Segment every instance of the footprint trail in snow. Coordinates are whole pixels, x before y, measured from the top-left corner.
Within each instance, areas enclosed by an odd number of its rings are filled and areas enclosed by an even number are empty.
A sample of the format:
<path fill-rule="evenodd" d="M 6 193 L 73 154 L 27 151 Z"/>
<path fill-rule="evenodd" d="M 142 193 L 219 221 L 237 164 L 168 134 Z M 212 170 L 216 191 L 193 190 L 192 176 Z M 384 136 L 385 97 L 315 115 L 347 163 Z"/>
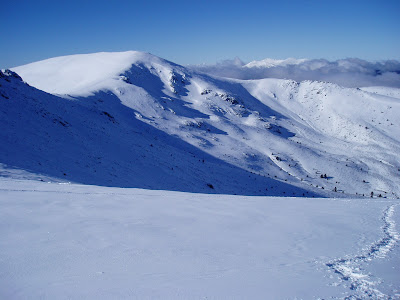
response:
<path fill-rule="evenodd" d="M 375 286 L 381 282 L 378 280 L 373 280 L 371 274 L 364 274 L 361 266 L 363 263 L 367 263 L 375 259 L 384 259 L 400 239 L 400 235 L 396 230 L 396 224 L 393 218 L 396 205 L 390 205 L 384 212 L 382 219 L 384 224 L 382 228 L 383 233 L 383 237 L 375 243 L 370 246 L 365 252 L 357 256 L 335 260 L 326 264 L 332 270 L 339 275 L 342 282 L 348 282 L 351 290 L 357 292 L 354 294 L 346 297 L 345 299 L 360 299 L 360 297 L 364 297 L 367 299 L 393 299 L 392 297 L 381 292 Z"/>

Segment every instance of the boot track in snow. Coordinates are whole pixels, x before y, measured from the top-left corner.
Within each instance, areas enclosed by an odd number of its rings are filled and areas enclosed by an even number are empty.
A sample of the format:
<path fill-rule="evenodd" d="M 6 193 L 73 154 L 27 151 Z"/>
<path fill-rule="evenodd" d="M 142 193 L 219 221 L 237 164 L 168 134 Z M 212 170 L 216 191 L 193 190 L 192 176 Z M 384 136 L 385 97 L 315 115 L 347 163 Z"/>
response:
<path fill-rule="evenodd" d="M 396 224 L 392 217 L 394 213 L 396 205 L 390 205 L 384 212 L 382 219 L 384 224 L 382 228 L 384 236 L 378 241 L 370 246 L 364 253 L 354 257 L 339 259 L 325 264 L 338 275 L 343 282 L 349 282 L 351 290 L 360 292 L 362 294 L 356 294 L 345 297 L 345 299 L 359 299 L 362 297 L 368 299 L 392 299 L 391 297 L 383 293 L 374 287 L 378 282 L 371 281 L 371 276 L 367 274 L 363 274 L 360 267 L 361 263 L 369 262 L 375 259 L 380 259 L 385 258 L 389 251 L 393 249 L 395 245 L 400 239 L 400 235 L 396 230 Z"/>

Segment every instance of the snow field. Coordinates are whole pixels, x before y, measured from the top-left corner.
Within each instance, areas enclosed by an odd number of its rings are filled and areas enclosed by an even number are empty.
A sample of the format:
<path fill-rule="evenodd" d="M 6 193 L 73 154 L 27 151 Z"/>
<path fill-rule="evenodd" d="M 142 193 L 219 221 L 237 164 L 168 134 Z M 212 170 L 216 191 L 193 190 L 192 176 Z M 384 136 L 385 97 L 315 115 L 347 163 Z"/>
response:
<path fill-rule="evenodd" d="M 376 269 L 389 258 L 398 245 L 398 216 L 396 203 L 392 200 L 364 199 L 325 199 L 254 197 L 197 194 L 148 190 L 112 188 L 3 179 L 0 184 L 0 229 L 2 238 L 0 242 L 0 297 L 6 299 L 42 298 L 47 299 L 131 298 L 144 299 L 153 298 L 174 299 L 178 298 L 259 299 L 307 299 L 365 297 L 364 288 L 349 289 L 358 277 L 356 270 L 346 273 L 350 279 L 345 279 L 330 268 L 329 263 L 359 256 L 364 250 L 382 240 L 390 233 L 391 241 L 381 248 L 380 255 L 374 255 L 365 263 L 374 264 Z M 398 293 L 399 277 L 386 275 L 376 279 L 370 269 L 364 280 L 377 291 L 375 299 L 388 299 Z"/>

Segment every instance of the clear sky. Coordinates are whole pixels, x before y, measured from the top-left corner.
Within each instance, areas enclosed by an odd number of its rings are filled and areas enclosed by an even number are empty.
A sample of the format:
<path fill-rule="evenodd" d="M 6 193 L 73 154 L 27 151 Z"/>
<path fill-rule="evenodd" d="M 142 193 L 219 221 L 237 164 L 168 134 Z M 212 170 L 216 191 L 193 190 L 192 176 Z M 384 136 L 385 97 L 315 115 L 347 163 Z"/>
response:
<path fill-rule="evenodd" d="M 400 0 L 348 0 L 258 1 L 254 0 L 230 1 L 207 0 L 191 1 L 163 0 L 159 1 L 143 0 L 139 1 L 99 0 L 93 1 L 79 0 L 60 1 L 10 0 L 0 0 L 0 68 L 6 68 L 56 56 L 92 52 L 137 50 L 149 52 L 180 64 L 214 63 L 220 60 L 238 57 L 246 62 L 268 58 L 324 58 L 332 60 L 341 58 L 356 57 L 369 60 L 400 59 Z"/>

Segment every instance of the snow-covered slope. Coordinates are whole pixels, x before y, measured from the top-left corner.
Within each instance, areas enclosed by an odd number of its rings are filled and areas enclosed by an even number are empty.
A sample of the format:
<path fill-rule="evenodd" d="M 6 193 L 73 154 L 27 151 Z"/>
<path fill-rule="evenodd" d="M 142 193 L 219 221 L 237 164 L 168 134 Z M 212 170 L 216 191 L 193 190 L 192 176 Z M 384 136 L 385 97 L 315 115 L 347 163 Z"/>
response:
<path fill-rule="evenodd" d="M 128 52 L 106 53 L 108 52 L 58 57 L 49 59 L 14 68 L 15 72 L 23 74 L 23 78 L 31 85 L 46 92 L 58 94 L 89 95 L 91 92 L 106 88 L 110 89 L 115 88 L 115 80 L 123 73 L 129 70 L 132 64 L 139 61 L 144 64 L 153 64 L 161 66 L 167 62 L 155 56 L 146 53 L 133 51 Z"/>
<path fill-rule="evenodd" d="M 212 77 L 141 52 L 124 52 L 60 57 L 15 68 L 28 84 L 12 71 L 0 71 L 0 271 L 0 299 L 40 298 L 44 299 L 145 298 L 334 299 L 399 299 L 399 204 L 397 199 L 385 199 L 376 197 L 400 198 L 400 146 L 400 89 L 382 87 L 346 88 L 328 82 L 272 79 L 252 80 L 236 80 Z M 283 197 L 248 197 L 250 195 L 289 196 Z"/>
<path fill-rule="evenodd" d="M 254 174 L 208 154 L 200 148 L 192 146 L 178 137 L 170 135 L 143 121 L 138 112 L 122 105 L 119 98 L 108 92 L 98 92 L 92 97 L 80 99 L 65 99 L 42 92 L 23 83 L 16 73 L 8 72 L 0 73 L 0 163 L 0 173 L 2 177 L 23 178 L 34 178 L 47 181 L 69 181 L 107 186 L 132 187 L 198 192 L 251 195 L 264 195 L 268 187 L 270 195 L 316 195 L 278 180 Z"/>
<path fill-rule="evenodd" d="M 44 183 L 0 179 L 0 299 L 275 299 L 398 299 L 400 295 L 400 263 L 399 234 L 400 210 L 398 200 L 382 199 L 323 199 L 256 197 L 194 194 L 174 192 Z"/>
<path fill-rule="evenodd" d="M 305 81 L 300 83 L 288 80 L 269 79 L 244 81 L 218 78 L 199 73 L 148 54 L 136 52 L 103 53 L 56 58 L 19 67 L 14 69 L 30 84 L 45 91 L 65 95 L 59 102 L 71 104 L 74 109 L 72 115 L 85 124 L 92 124 L 91 131 L 96 134 L 96 142 L 105 133 L 114 139 L 113 143 L 118 144 L 118 140 L 136 140 L 129 126 L 138 132 L 152 131 L 143 135 L 144 140 L 163 135 L 172 148 L 165 156 L 166 164 L 180 174 L 186 174 L 203 169 L 201 154 L 216 160 L 215 166 L 203 170 L 206 175 L 221 163 L 243 173 L 238 177 L 221 169 L 212 180 L 204 179 L 203 185 L 210 184 L 215 188 L 231 180 L 231 191 L 244 194 L 242 187 L 234 189 L 236 180 L 246 187 L 247 193 L 276 194 L 277 185 L 286 183 L 323 195 L 362 196 L 369 197 L 372 191 L 375 196 L 396 197 L 400 196 L 399 171 L 400 136 L 398 118 L 400 114 L 400 104 L 395 92 L 383 95 L 366 90 L 344 88 L 330 83 Z M 167 160 L 167 156 L 175 152 L 177 141 L 187 146 L 201 164 L 186 162 L 188 150 L 182 150 L 177 163 Z M 296 188 L 282 189 L 281 195 L 304 194 Z M 145 166 L 149 160 L 157 168 L 158 154 L 153 157 L 139 159 Z M 146 142 L 160 148 L 155 153 L 164 152 L 164 143 Z M 85 120 L 81 116 L 81 107 L 87 110 Z M 101 120 L 111 122 L 107 126 L 92 120 Z M 124 159 L 116 158 L 114 162 L 125 165 Z M 72 125 L 67 129 L 63 128 L 60 132 L 76 130 Z M 128 151 L 124 144 L 120 144 L 121 151 Z M 81 138 L 89 134 L 79 130 Z M 59 108 L 53 108 L 62 116 Z M 253 185 L 251 180 L 261 183 Z M 52 104 L 58 100 L 49 100 Z"/>

